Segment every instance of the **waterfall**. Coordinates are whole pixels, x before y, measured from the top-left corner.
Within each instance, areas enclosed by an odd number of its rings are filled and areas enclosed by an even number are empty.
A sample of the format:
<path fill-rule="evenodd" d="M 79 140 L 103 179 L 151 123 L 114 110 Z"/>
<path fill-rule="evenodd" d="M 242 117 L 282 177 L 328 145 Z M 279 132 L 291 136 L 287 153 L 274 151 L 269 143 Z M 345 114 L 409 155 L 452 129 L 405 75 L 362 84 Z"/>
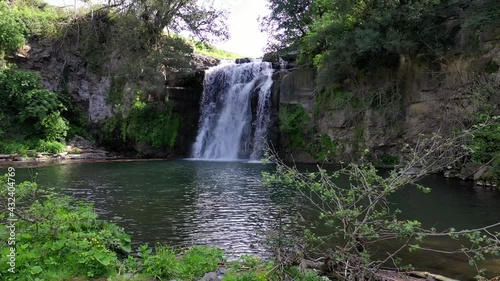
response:
<path fill-rule="evenodd" d="M 273 68 L 271 64 L 258 61 L 248 63 L 220 65 L 207 70 L 205 74 L 203 98 L 201 108 L 201 115 L 199 125 L 199 131 L 193 149 L 193 157 L 199 159 L 230 160 L 245 159 L 260 160 L 266 143 L 266 139 L 271 117 L 271 93 Z"/>

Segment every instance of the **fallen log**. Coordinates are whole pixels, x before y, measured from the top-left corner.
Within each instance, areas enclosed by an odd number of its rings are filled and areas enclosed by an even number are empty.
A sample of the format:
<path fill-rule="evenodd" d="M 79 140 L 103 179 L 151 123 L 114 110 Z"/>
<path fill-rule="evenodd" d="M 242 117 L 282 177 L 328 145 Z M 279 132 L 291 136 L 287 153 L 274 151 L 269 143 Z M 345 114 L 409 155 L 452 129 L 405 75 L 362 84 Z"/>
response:
<path fill-rule="evenodd" d="M 410 276 L 414 276 L 424 278 L 432 278 L 437 281 L 459 281 L 459 280 L 446 277 L 441 275 L 429 273 L 430 272 L 411 271 L 406 273 L 410 275 Z"/>

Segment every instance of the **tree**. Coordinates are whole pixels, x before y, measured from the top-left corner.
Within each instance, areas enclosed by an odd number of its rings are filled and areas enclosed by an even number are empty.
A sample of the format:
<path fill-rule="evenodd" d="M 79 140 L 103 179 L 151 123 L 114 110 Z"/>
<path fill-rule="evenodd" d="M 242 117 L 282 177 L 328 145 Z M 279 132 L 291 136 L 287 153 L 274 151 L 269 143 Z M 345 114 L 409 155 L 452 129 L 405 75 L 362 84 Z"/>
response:
<path fill-rule="evenodd" d="M 318 171 L 311 173 L 301 173 L 294 167 L 288 167 L 276 157 L 271 158 L 277 165 L 277 174 L 264 173 L 265 184 L 279 183 L 296 188 L 319 212 L 323 223 L 330 227 L 330 236 L 317 236 L 308 231 L 313 242 L 302 247 L 290 246 L 300 250 L 276 249 L 281 263 L 301 264 L 305 268 L 316 268 L 341 280 L 374 280 L 379 275 L 382 267 L 392 266 L 399 271 L 402 265 L 398 259 L 398 254 L 405 250 L 414 251 L 418 250 L 437 251 L 448 253 L 462 253 L 468 257 L 471 265 L 477 266 L 477 261 L 493 255 L 500 256 L 500 233 L 493 232 L 500 223 L 477 229 L 457 231 L 453 229 L 441 230 L 423 228 L 419 221 L 400 219 L 401 212 L 391 207 L 388 197 L 404 188 L 416 187 L 425 192 L 431 192 L 428 188 L 419 185 L 417 181 L 427 174 L 438 170 L 462 158 L 448 154 L 449 150 L 455 150 L 464 137 L 470 137 L 470 131 L 450 139 L 444 139 L 438 136 L 422 140 L 413 148 L 405 147 L 406 158 L 402 161 L 401 166 L 393 170 L 386 176 L 382 176 L 372 164 L 363 160 L 359 163 L 352 163 L 334 173 L 330 173 L 318 166 Z M 464 239 L 463 246 L 453 251 L 443 251 L 439 249 L 426 248 L 420 245 L 425 238 L 434 236 L 447 237 L 451 239 Z M 390 251 L 380 250 L 380 243 L 389 243 L 396 246 Z M 350 183 L 346 186 L 339 185 L 338 177 L 348 177 Z M 332 244 L 332 239 L 337 242 L 335 247 L 324 247 Z M 320 259 L 313 259 L 313 254 L 319 255 Z"/>
<path fill-rule="evenodd" d="M 284 1 L 276 0 L 268 0 L 268 8 L 272 11 L 269 15 L 260 19 L 260 22 L 262 31 L 270 35 L 270 41 L 267 47 L 271 50 L 277 50 L 295 44 L 308 33 L 311 22 L 311 12 L 312 0 L 288 0 Z"/>
<path fill-rule="evenodd" d="M 411 56 L 420 52 L 426 53 L 442 49 L 447 39 L 448 34 L 439 31 L 440 21 L 439 12 L 448 0 L 402 1 L 391 0 L 377 1 L 323 0 L 314 2 L 312 9 L 312 23 L 309 27 L 310 31 L 304 38 L 302 46 L 302 62 L 312 64 L 320 69 L 319 78 L 320 86 L 326 86 L 355 75 L 359 69 L 363 69 L 373 64 L 393 61 L 390 57 L 395 57 L 398 62 L 400 55 Z"/>
<path fill-rule="evenodd" d="M 149 33 L 158 39 L 165 29 L 177 33 L 185 31 L 202 40 L 213 40 L 214 36 L 218 39 L 227 39 L 228 35 L 227 28 L 224 23 L 226 16 L 226 12 L 215 8 L 213 1 L 209 0 L 198 1 L 194 0 L 135 0 L 131 1 L 117 0 L 110 0 L 104 8 L 114 9 L 119 13 L 130 14 L 135 16 L 140 19 L 145 25 Z"/>

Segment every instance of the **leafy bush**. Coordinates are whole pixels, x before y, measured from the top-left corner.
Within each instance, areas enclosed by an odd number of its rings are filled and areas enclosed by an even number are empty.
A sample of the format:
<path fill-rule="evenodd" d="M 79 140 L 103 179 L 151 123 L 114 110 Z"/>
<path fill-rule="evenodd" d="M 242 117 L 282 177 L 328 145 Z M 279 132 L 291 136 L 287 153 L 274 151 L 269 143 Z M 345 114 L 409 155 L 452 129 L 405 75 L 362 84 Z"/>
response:
<path fill-rule="evenodd" d="M 218 269 L 220 263 L 224 261 L 224 253 L 221 249 L 211 248 L 203 246 L 196 246 L 187 250 L 184 254 L 182 258 L 182 262 L 180 267 L 181 275 L 184 278 L 188 280 L 193 280 L 197 277 L 203 277 L 204 274 L 215 271 Z"/>
<path fill-rule="evenodd" d="M 52 141 L 58 141 L 64 140 L 70 127 L 69 126 L 69 122 L 61 116 L 60 112 L 56 112 L 50 114 L 43 119 L 41 123 L 43 127 L 43 134 L 46 139 Z"/>
<path fill-rule="evenodd" d="M 158 246 L 155 251 L 155 255 L 145 255 L 144 261 L 143 270 L 148 275 L 161 280 L 164 279 L 170 280 L 177 276 L 180 270 L 179 268 L 180 266 L 176 253 L 171 247 L 165 246 Z"/>
<path fill-rule="evenodd" d="M 16 17 L 17 23 L 25 28 L 23 29 L 25 37 L 33 37 L 54 38 L 58 35 L 64 21 L 69 20 L 69 13 L 64 9 L 60 9 L 49 5 L 43 1 L 35 0 L 15 0 L 12 9 L 12 14 Z"/>
<path fill-rule="evenodd" d="M 283 267 L 272 262 L 263 260 L 257 257 L 249 256 L 242 256 L 235 262 L 231 263 L 223 280 L 226 281 L 255 281 L 278 280 L 317 281 L 323 280 L 317 273 L 311 270 L 302 270 L 296 266 L 285 266 Z"/>
<path fill-rule="evenodd" d="M 22 155 L 26 155 L 29 148 L 25 143 L 20 143 L 12 141 L 8 141 L 10 142 L 0 142 L 0 153 L 9 154 L 11 154 L 18 153 Z"/>
<path fill-rule="evenodd" d="M 6 3 L 0 1 L 0 61 L 3 57 L 3 53 L 8 53 L 13 52 L 19 48 L 23 45 L 25 41 L 24 34 L 23 35 L 24 30 L 23 26 L 19 24 L 17 20 L 14 12 L 10 9 Z"/>
<path fill-rule="evenodd" d="M 238 261 L 231 264 L 223 280 L 226 281 L 263 281 L 272 279 L 268 275 L 274 265 L 268 262 L 264 261 L 257 257 L 256 257 L 246 255 L 239 258 Z"/>
<path fill-rule="evenodd" d="M 35 137 L 52 141 L 64 139 L 69 128 L 67 120 L 60 116 L 65 109 L 59 97 L 56 93 L 43 89 L 40 76 L 34 72 L 14 69 L 7 69 L 5 70 L 0 70 L 0 111 L 5 117 L 1 122 L 8 127 L 7 132 L 13 135 L 19 135 L 19 138 Z"/>
<path fill-rule="evenodd" d="M 35 148 L 36 151 L 38 152 L 55 153 L 59 153 L 64 152 L 65 148 L 65 144 L 55 141 L 51 141 L 39 140 Z"/>
<path fill-rule="evenodd" d="M 0 236 L 3 244 L 0 268 L 0 279 L 5 280 L 67 280 L 73 277 L 98 278 L 113 274 L 119 255 L 127 255 L 130 251 L 130 237 L 124 233 L 122 229 L 112 224 L 97 219 L 97 215 L 90 204 L 72 202 L 70 198 L 53 194 L 39 189 L 35 183 L 25 182 L 16 186 L 16 201 L 23 202 L 23 208 L 16 210 L 20 220 L 16 223 L 17 240 L 16 274 L 7 273 L 8 268 L 6 251 L 10 249 L 6 246 L 9 233 L 4 224 L 0 231 Z M 2 186 L 2 211 L 0 215 L 2 219 L 6 218 L 7 196 L 6 177 L 2 177 L 0 181 Z"/>
<path fill-rule="evenodd" d="M 478 121 L 479 125 L 476 125 L 476 129 L 473 134 L 472 142 L 471 146 L 472 152 L 472 160 L 479 163 L 486 163 L 490 161 L 495 158 L 500 158 L 500 116 L 488 117 L 490 116 L 482 115 L 478 117 Z"/>

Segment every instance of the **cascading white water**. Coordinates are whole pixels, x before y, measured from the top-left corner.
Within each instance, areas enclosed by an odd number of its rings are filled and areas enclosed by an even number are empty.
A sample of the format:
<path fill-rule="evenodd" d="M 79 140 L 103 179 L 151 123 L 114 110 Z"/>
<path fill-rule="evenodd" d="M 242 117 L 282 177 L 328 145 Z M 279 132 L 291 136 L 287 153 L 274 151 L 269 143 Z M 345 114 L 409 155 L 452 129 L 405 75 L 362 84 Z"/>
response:
<path fill-rule="evenodd" d="M 273 69 L 271 64 L 258 61 L 240 64 L 227 64 L 214 67 L 205 72 L 203 99 L 201 109 L 200 126 L 197 138 L 193 148 L 193 157 L 200 159 L 229 160 L 245 159 L 260 160 L 263 151 L 270 122 L 271 108 L 271 93 Z M 252 102 L 253 98 L 258 98 L 257 111 L 254 117 L 252 113 Z"/>

